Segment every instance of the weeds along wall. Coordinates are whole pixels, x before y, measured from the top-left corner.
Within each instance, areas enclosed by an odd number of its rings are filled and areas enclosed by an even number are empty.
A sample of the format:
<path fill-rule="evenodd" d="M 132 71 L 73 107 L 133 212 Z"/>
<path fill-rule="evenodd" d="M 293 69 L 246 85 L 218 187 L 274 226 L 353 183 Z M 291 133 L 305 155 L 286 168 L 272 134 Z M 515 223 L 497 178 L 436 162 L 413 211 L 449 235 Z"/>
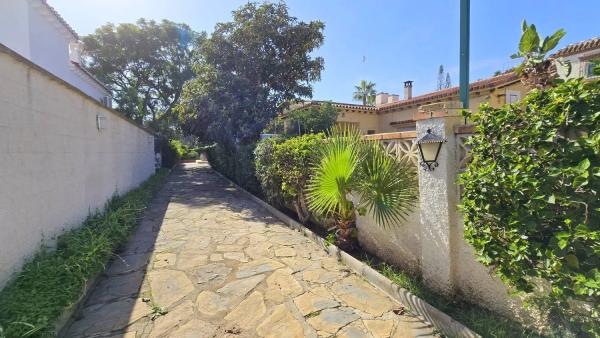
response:
<path fill-rule="evenodd" d="M 51 245 L 53 236 L 82 222 L 89 213 L 103 207 L 106 201 L 116 192 L 120 194 L 134 188 L 154 173 L 154 135 L 150 133 L 41 68 L 35 65 L 4 46 L 0 45 L 0 230 L 0 287 L 43 243 Z"/>

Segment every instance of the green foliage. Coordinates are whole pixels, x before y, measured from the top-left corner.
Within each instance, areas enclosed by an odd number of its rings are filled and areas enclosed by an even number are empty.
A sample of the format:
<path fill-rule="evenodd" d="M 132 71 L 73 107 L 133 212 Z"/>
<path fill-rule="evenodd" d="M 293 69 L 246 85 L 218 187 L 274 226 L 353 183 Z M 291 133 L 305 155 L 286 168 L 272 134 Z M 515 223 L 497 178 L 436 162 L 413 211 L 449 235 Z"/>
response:
<path fill-rule="evenodd" d="M 375 217 L 376 222 L 382 226 L 399 222 L 404 218 L 416 201 L 416 173 L 413 167 L 403 164 L 393 157 L 388 155 L 383 146 L 379 142 L 364 140 L 359 130 L 337 128 L 332 131 L 327 140 L 320 149 L 320 159 L 313 168 L 315 174 L 310 180 L 307 190 L 310 209 L 320 215 L 344 221 L 354 221 L 356 211 L 362 214 L 368 213 Z M 355 193 L 359 201 L 356 206 L 349 198 L 350 193 Z"/>
<path fill-rule="evenodd" d="M 113 198 L 106 206 L 104 211 L 88 217 L 81 227 L 68 231 L 57 239 L 56 249 L 43 248 L 28 262 L 23 267 L 21 272 L 0 291 L 0 337 L 44 337 L 53 335 L 54 323 L 65 310 L 79 301 L 87 281 L 102 271 L 118 246 L 126 242 L 131 231 L 136 225 L 145 208 L 154 194 L 159 190 L 167 176 L 167 171 L 163 170 L 148 180 L 138 188 L 122 196 Z"/>
<path fill-rule="evenodd" d="M 182 153 L 182 149 L 177 147 L 180 145 L 179 141 L 171 142 L 175 140 L 168 140 L 164 138 L 159 138 L 157 142 L 158 142 L 158 147 L 161 153 L 162 165 L 163 168 L 171 168 L 177 164 L 181 158 Z"/>
<path fill-rule="evenodd" d="M 260 182 L 264 193 L 269 200 L 279 205 L 291 205 L 295 210 L 300 221 L 305 222 L 311 215 L 306 204 L 305 187 L 313 172 L 312 167 L 319 158 L 318 150 L 323 141 L 323 134 L 307 134 L 287 139 L 277 138 L 265 139 L 259 143 L 255 151 L 256 175 Z"/>
<path fill-rule="evenodd" d="M 376 90 L 375 89 L 375 83 L 365 80 L 361 80 L 359 85 L 355 86 L 355 91 L 353 94 L 353 99 L 357 101 L 361 101 L 363 105 L 373 105 L 375 101 Z"/>
<path fill-rule="evenodd" d="M 278 113 L 294 100 L 312 95 L 311 82 L 318 80 L 323 66 L 323 58 L 312 56 L 312 52 L 322 45 L 324 24 L 319 21 L 303 22 L 290 15 L 284 2 L 266 3 L 248 3 L 233 12 L 233 21 L 217 24 L 215 30 L 202 46 L 201 56 L 194 66 L 197 78 L 187 83 L 180 109 L 180 117 L 185 131 L 199 136 L 202 141 L 219 143 L 228 149 L 238 144 L 250 144 L 257 141 L 259 134 Z"/>
<path fill-rule="evenodd" d="M 285 139 L 281 137 L 271 137 L 262 140 L 258 143 L 254 151 L 255 161 L 255 174 L 261 187 L 263 193 L 268 202 L 277 206 L 283 206 L 284 202 L 284 199 L 281 188 L 282 182 L 281 177 L 276 170 L 275 153 L 275 146 L 285 141 Z"/>
<path fill-rule="evenodd" d="M 166 137 L 172 137 L 177 128 L 173 108 L 179 101 L 184 83 L 193 77 L 192 64 L 197 48 L 205 38 L 205 34 L 198 34 L 187 25 L 164 20 L 159 23 L 151 20 L 139 19 L 136 24 L 122 24 L 116 25 L 109 23 L 99 28 L 93 33 L 83 38 L 85 45 L 85 63 L 87 69 L 109 87 L 119 110 L 129 117 L 140 122 L 147 121 Z"/>
<path fill-rule="evenodd" d="M 287 135 L 300 135 L 310 133 L 318 133 L 325 132 L 334 126 L 338 115 L 338 111 L 331 102 L 324 102 L 319 107 L 313 106 L 303 109 L 299 109 L 289 112 L 286 118 L 287 126 L 285 131 Z"/>
<path fill-rule="evenodd" d="M 495 108 L 485 104 L 469 118 L 477 124 L 476 133 L 470 140 L 473 159 L 459 179 L 464 186 L 462 207 L 465 220 L 465 238 L 474 248 L 480 261 L 485 265 L 492 266 L 500 277 L 516 290 L 531 292 L 540 278 L 550 283 L 551 289 L 549 296 L 556 309 L 578 323 L 574 327 L 590 335 L 600 335 L 600 200 L 597 194 L 600 188 L 600 81 L 586 83 L 579 80 L 569 80 L 545 91 L 533 90 L 522 103 Z M 568 298 L 591 304 L 593 310 L 580 316 L 567 305 Z"/>
<path fill-rule="evenodd" d="M 207 150 L 207 154 L 208 160 L 212 168 L 218 171 L 245 189 L 257 195 L 261 196 L 262 192 L 258 181 L 255 175 L 255 167 L 254 152 L 256 145 L 254 144 L 234 146 L 235 147 L 225 147 L 219 143 Z"/>
<path fill-rule="evenodd" d="M 511 55 L 511 59 L 522 58 L 524 62 L 516 68 L 516 72 L 522 76 L 527 83 L 534 87 L 538 87 L 543 88 L 548 85 L 552 77 L 551 71 L 552 61 L 547 58 L 548 53 L 557 46 L 559 42 L 566 33 L 562 28 L 551 35 L 541 39 L 534 24 L 528 25 L 523 19 L 522 28 L 522 35 L 520 39 L 518 53 Z M 557 60 L 566 67 L 569 74 L 571 65 L 569 63 Z"/>

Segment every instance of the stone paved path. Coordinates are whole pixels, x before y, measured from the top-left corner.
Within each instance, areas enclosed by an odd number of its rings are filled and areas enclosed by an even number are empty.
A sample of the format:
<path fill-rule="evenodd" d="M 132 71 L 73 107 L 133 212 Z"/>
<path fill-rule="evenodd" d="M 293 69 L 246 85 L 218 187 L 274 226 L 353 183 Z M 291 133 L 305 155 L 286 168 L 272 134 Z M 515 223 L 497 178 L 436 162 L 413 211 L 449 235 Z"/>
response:
<path fill-rule="evenodd" d="M 433 328 L 410 315 L 397 315 L 392 311 L 401 306 L 326 254 L 322 248 L 299 233 L 288 228 L 205 165 L 189 164 L 173 173 L 165 187 L 154 201 L 131 240 L 109 267 L 66 332 L 67 337 L 273 337 L 433 337 Z M 166 309 L 168 313 L 160 315 L 160 308 Z"/>

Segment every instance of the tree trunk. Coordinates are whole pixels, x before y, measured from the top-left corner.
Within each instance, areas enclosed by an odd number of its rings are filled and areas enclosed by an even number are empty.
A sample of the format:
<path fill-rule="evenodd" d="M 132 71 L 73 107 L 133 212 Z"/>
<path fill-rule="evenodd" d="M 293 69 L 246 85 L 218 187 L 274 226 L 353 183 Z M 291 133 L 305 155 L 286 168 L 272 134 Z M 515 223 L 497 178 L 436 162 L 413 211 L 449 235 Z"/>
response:
<path fill-rule="evenodd" d="M 340 248 L 346 251 L 353 251 L 359 247 L 357 237 L 356 220 L 339 220 L 339 219 L 335 221 L 337 230 L 336 231 L 336 245 Z"/>

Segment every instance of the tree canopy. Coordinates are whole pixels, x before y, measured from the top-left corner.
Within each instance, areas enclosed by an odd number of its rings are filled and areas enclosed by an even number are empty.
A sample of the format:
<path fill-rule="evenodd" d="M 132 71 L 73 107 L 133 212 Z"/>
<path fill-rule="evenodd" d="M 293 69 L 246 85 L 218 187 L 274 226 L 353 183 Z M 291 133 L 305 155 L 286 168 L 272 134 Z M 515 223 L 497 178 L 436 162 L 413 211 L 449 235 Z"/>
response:
<path fill-rule="evenodd" d="M 109 23 L 100 27 L 93 33 L 83 38 L 85 49 L 84 61 L 87 69 L 111 89 L 116 108 L 127 116 L 137 121 L 150 123 L 157 130 L 169 133 L 173 127 L 172 110 L 178 102 L 185 82 L 193 77 L 192 62 L 198 47 L 205 38 L 204 34 L 195 33 L 188 25 L 164 20 L 160 23 L 150 20 L 140 19 L 134 24 L 127 23 L 116 25 Z"/>
<path fill-rule="evenodd" d="M 324 61 L 319 57 L 314 57 L 310 54 L 323 43 L 323 34 L 324 24 L 319 21 L 303 22 L 290 15 L 284 2 L 263 4 L 249 3 L 233 12 L 233 21 L 217 24 L 214 33 L 203 43 L 199 58 L 193 67 L 197 77 L 186 85 L 180 110 L 180 117 L 184 129 L 206 141 L 215 141 L 223 144 L 250 143 L 255 141 L 259 134 L 272 119 L 291 102 L 300 98 L 313 96 L 311 82 L 319 80 Z"/>
<path fill-rule="evenodd" d="M 316 133 L 325 132 L 331 128 L 335 124 L 338 115 L 338 111 L 331 102 L 324 102 L 319 107 L 313 106 L 303 109 L 294 110 L 288 113 L 287 122 L 286 134 L 291 135 L 300 135 L 308 133 Z"/>

